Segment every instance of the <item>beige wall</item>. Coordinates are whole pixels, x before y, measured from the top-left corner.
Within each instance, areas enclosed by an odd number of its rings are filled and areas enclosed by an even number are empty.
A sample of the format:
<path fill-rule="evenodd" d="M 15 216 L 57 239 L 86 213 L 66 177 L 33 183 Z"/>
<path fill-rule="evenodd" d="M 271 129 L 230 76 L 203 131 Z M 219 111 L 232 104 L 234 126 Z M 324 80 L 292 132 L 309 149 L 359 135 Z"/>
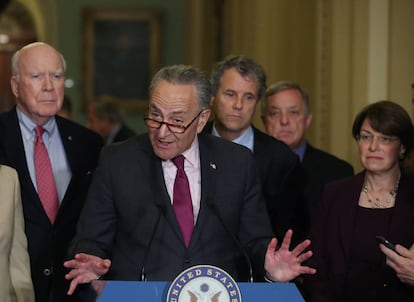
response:
<path fill-rule="evenodd" d="M 390 99 L 402 104 L 411 114 L 411 85 L 414 81 L 414 26 L 412 26 L 412 13 L 414 9 L 414 1 L 408 0 L 260 0 L 253 2 L 246 0 L 225 0 L 223 10 L 223 54 L 237 53 L 251 56 L 265 68 L 268 76 L 268 83 L 278 80 L 290 80 L 298 82 L 309 91 L 314 118 L 313 124 L 309 132 L 308 139 L 315 145 L 349 161 L 359 170 L 360 166 L 355 142 L 351 136 L 351 129 L 354 116 L 364 105 L 383 99 Z M 190 62 L 200 66 L 207 66 L 209 62 L 201 57 Z M 199 0 L 199 4 L 192 7 L 193 13 L 199 9 L 206 13 L 206 9 Z M 205 25 L 208 17 L 205 13 L 203 18 L 194 19 L 190 18 L 191 22 L 201 22 Z M 263 129 L 260 119 L 260 112 L 256 112 L 255 125 Z M 217 41 L 212 40 L 210 46 L 213 50 Z"/>
<path fill-rule="evenodd" d="M 51 44 L 59 49 L 65 57 L 68 67 L 66 78 L 72 80 L 74 84 L 71 88 L 66 88 L 65 93 L 71 98 L 73 105 L 75 120 L 83 124 L 86 123 L 85 103 L 83 91 L 85 86 L 83 71 L 84 48 L 83 39 L 84 30 L 83 25 L 82 14 L 84 7 L 96 7 L 129 8 L 158 9 L 163 11 L 161 51 L 161 64 L 165 65 L 182 63 L 186 62 L 185 50 L 186 28 L 185 18 L 186 10 L 186 0 L 176 0 L 172 1 L 158 0 L 47 0 L 11 0 L 21 3 L 30 13 L 34 21 L 37 38 Z M 144 111 L 127 111 L 126 118 L 128 124 L 139 133 L 147 131 L 143 120 Z"/>
<path fill-rule="evenodd" d="M 266 69 L 269 84 L 278 80 L 291 80 L 300 83 L 310 94 L 314 119 L 308 137 L 311 143 L 349 161 L 359 170 L 359 164 L 356 147 L 350 133 L 353 119 L 356 114 L 364 105 L 382 99 L 390 99 L 402 104 L 411 114 L 411 85 L 414 81 L 414 26 L 412 26 L 412 13 L 414 9 L 414 1 L 410 0 L 258 0 L 253 2 L 249 0 L 229 0 L 223 1 L 221 24 L 213 3 L 220 1 L 187 0 L 186 13 L 186 44 L 185 63 L 194 64 L 209 72 L 213 62 L 230 53 L 238 53 L 251 56 Z M 55 0 L 15 0 L 24 4 L 33 14 L 36 24 L 36 30 L 41 40 L 56 44 L 58 34 L 56 4 Z M 254 121 L 256 126 L 263 129 L 258 111 Z M 218 50 L 218 38 L 223 43 Z"/>
<path fill-rule="evenodd" d="M 57 38 L 58 34 L 57 21 L 57 9 L 55 0 L 44 0 L 40 1 L 32 0 L 16 0 L 14 1 L 19 2 L 25 6 L 31 13 L 33 17 L 36 27 L 36 31 L 39 41 L 46 41 L 52 45 L 57 46 Z"/>
<path fill-rule="evenodd" d="M 390 35 L 389 64 L 389 68 L 388 73 L 390 74 L 388 86 L 390 98 L 398 102 L 406 108 L 411 115 L 412 111 L 411 98 L 412 98 L 411 85 L 414 81 L 414 28 L 413 23 L 414 1 L 410 0 L 394 0 L 389 2 L 392 4 L 390 8 L 390 25 L 391 31 Z"/>

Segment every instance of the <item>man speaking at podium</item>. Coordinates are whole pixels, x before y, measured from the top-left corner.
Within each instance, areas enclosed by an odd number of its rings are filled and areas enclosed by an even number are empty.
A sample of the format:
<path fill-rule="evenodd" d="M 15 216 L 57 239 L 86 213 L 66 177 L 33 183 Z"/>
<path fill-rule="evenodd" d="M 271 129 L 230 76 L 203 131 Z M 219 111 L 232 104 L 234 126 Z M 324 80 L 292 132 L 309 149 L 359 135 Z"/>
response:
<path fill-rule="evenodd" d="M 150 102 L 145 118 L 149 133 L 134 137 L 120 144 L 108 146 L 103 152 L 92 182 L 85 207 L 80 217 L 76 235 L 70 253 L 70 260 L 63 264 L 70 270 L 66 276 L 72 282 L 68 294 L 72 295 L 78 284 L 87 283 L 98 278 L 110 280 L 140 280 L 163 281 L 172 280 L 183 270 L 196 264 L 210 264 L 224 269 L 236 280 L 240 281 L 237 255 L 243 255 L 249 266 L 250 276 L 261 276 L 272 281 L 287 282 L 301 274 L 315 274 L 315 269 L 300 265 L 313 254 L 306 250 L 311 243 L 307 239 L 291 250 L 289 248 L 292 232 L 288 230 L 280 247 L 276 250 L 277 240 L 272 238 L 271 228 L 256 169 L 251 151 L 239 145 L 205 134 L 200 134 L 210 115 L 211 88 L 208 79 L 196 68 L 182 64 L 162 68 L 153 78 L 150 87 Z"/>

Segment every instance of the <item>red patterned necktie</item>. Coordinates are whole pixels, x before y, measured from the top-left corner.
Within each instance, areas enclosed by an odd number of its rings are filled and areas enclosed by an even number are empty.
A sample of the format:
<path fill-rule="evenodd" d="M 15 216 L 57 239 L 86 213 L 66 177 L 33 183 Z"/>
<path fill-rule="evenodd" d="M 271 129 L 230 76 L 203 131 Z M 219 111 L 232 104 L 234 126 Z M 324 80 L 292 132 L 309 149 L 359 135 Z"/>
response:
<path fill-rule="evenodd" d="M 55 181 L 51 164 L 46 147 L 45 146 L 42 137 L 42 135 L 45 130 L 42 126 L 37 126 L 35 130 L 36 134 L 34 145 L 34 161 L 36 178 L 38 193 L 40 199 L 47 215 L 52 224 L 54 222 L 58 211 L 59 205 L 58 196 Z"/>
<path fill-rule="evenodd" d="M 177 220 L 179 224 L 186 246 L 188 247 L 190 241 L 194 226 L 194 222 L 192 202 L 191 197 L 188 179 L 186 174 L 184 170 L 184 159 L 185 159 L 183 155 L 180 155 L 172 159 L 177 168 L 177 172 L 174 184 L 173 195 L 173 206 Z"/>

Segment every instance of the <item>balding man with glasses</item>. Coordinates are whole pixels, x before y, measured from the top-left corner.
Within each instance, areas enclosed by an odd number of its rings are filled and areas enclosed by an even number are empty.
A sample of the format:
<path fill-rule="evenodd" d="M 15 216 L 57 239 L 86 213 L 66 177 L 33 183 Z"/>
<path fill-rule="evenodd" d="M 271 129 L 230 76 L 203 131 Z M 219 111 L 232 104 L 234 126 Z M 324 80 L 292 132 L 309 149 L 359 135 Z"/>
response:
<path fill-rule="evenodd" d="M 312 255 L 311 251 L 304 252 L 311 243 L 307 240 L 292 249 L 289 248 L 292 232 L 288 231 L 280 248 L 276 250 L 277 240 L 273 239 L 270 224 L 251 152 L 246 148 L 207 134 L 200 134 L 210 115 L 211 86 L 208 80 L 196 67 L 175 65 L 161 69 L 154 77 L 151 83 L 149 108 L 144 118 L 149 132 L 118 145 L 109 146 L 104 150 L 90 189 L 87 203 L 81 216 L 70 259 L 64 265 L 72 270 L 65 277 L 72 280 L 69 294 L 73 293 L 78 284 L 87 283 L 99 277 L 110 280 L 172 280 L 185 269 L 194 265 L 208 264 L 223 268 L 239 281 L 239 260 L 236 256 L 245 250 L 255 272 L 274 281 L 288 281 L 303 273 L 315 273 L 314 269 L 300 265 Z"/>

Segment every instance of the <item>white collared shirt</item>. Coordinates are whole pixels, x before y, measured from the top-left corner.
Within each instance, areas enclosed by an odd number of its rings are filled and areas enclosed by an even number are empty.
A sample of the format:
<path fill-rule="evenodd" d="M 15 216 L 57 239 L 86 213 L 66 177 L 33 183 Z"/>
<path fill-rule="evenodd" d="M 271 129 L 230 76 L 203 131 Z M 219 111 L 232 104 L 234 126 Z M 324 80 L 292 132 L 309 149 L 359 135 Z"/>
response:
<path fill-rule="evenodd" d="M 189 182 L 191 196 L 193 208 L 194 219 L 194 223 L 196 222 L 198 215 L 200 207 L 201 193 L 201 173 L 200 164 L 199 145 L 197 135 L 189 149 L 183 152 L 182 154 L 185 158 L 184 163 L 184 169 L 187 175 Z M 173 191 L 174 183 L 177 171 L 177 168 L 171 160 L 162 161 L 162 165 L 166 187 L 172 204 L 173 201 Z"/>

